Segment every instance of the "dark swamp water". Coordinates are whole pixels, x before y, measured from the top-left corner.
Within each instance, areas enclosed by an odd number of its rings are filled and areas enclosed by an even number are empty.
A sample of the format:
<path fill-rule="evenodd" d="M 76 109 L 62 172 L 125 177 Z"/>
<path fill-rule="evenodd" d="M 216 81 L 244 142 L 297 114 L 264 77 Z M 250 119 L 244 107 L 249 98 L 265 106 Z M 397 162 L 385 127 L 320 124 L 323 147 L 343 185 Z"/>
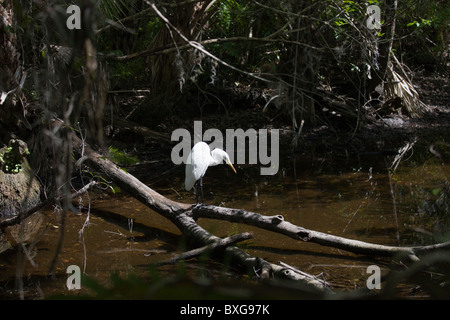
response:
<path fill-rule="evenodd" d="M 428 134 L 420 133 L 420 124 L 412 126 L 414 135 L 420 137 L 419 142 L 408 150 L 397 163 L 394 155 L 366 152 L 379 149 L 376 145 L 361 139 L 360 145 L 355 145 L 359 152 L 351 154 L 333 143 L 331 138 L 328 144 L 334 154 L 306 151 L 280 154 L 279 172 L 273 176 L 261 176 L 259 165 L 236 165 L 237 175 L 227 166 L 209 167 L 204 180 L 205 202 L 213 205 L 243 209 L 267 215 L 283 215 L 285 220 L 305 228 L 351 239 L 393 246 L 417 246 L 449 241 L 450 220 L 449 147 L 444 144 L 435 144 L 448 138 L 448 117 L 438 117 L 426 126 L 437 127 Z M 227 283 L 231 279 L 240 285 L 244 283 L 256 284 L 252 275 L 243 276 L 228 266 L 228 262 L 201 258 L 174 265 L 154 266 L 157 262 L 166 260 L 188 249 L 185 239 L 172 223 L 116 187 L 114 193 L 108 188 L 91 192 L 73 204 L 82 210 L 66 213 L 63 242 L 55 263 L 55 274 L 49 277 L 49 269 L 61 238 L 61 215 L 51 207 L 46 209 L 41 237 L 29 247 L 28 258 L 20 249 L 0 255 L 0 299 L 36 299 L 65 296 L 74 297 L 85 295 L 128 298 L 148 296 L 149 284 L 178 275 L 196 280 L 213 279 Z M 398 262 L 353 254 L 345 251 L 310 243 L 297 241 L 275 233 L 244 225 L 216 220 L 200 219 L 199 224 L 219 238 L 250 230 L 254 238 L 239 245 L 244 251 L 273 263 L 285 263 L 327 281 L 335 292 L 349 292 L 365 287 L 368 277 L 367 268 L 371 265 L 380 266 L 383 275 L 393 269 L 406 270 L 405 266 Z M 165 151 L 148 154 L 143 162 L 125 169 L 155 190 L 174 201 L 193 203 L 195 195 L 184 190 L 184 167 L 170 163 L 170 148 Z M 82 278 L 82 290 L 70 291 L 66 287 L 67 269 L 71 265 L 79 266 L 88 279 Z M 427 298 L 427 294 L 417 288 L 416 283 L 400 285 L 399 296 L 410 298 Z M 166 292 L 163 298 L 186 298 L 209 297 L 195 295 L 190 287 L 184 291 L 175 286 L 173 290 Z M 384 149 L 398 150 L 414 136 L 407 131 L 400 138 L 392 137 L 396 145 L 385 142 Z M 441 158 L 429 151 L 433 143 Z M 104 289 L 112 284 L 116 291 L 112 294 Z M 428 274 L 424 277 L 437 277 L 439 274 Z M 158 289 L 172 287 L 167 283 Z M 294 292 L 289 298 L 297 298 Z M 380 135 L 386 129 L 380 128 Z M 389 170 L 395 165 L 395 171 Z"/>
<path fill-rule="evenodd" d="M 267 215 L 281 214 L 289 222 L 308 229 L 372 243 L 399 246 L 426 245 L 449 239 L 449 182 L 450 166 L 425 151 L 419 154 L 412 149 L 404 156 L 393 174 L 388 173 L 395 156 L 369 155 L 349 159 L 338 165 L 310 155 L 285 155 L 280 158 L 280 169 L 276 176 L 259 176 L 259 166 L 237 165 L 238 174 L 234 174 L 226 165 L 208 168 L 204 183 L 206 203 L 233 208 L 241 208 Z M 66 286 L 68 265 L 76 265 L 100 286 L 108 286 L 113 274 L 131 283 L 140 277 L 148 279 L 152 272 L 163 278 L 182 273 L 195 278 L 228 279 L 241 277 L 219 263 L 193 259 L 181 265 L 172 265 L 149 268 L 151 264 L 165 260 L 185 250 L 185 241 L 178 230 L 172 223 L 120 190 L 114 194 L 107 190 L 82 198 L 83 211 L 67 213 L 62 249 L 56 260 L 54 277 L 47 275 L 61 234 L 61 225 L 58 220 L 46 218 L 45 230 L 33 249 L 31 261 L 14 251 L 0 257 L 0 291 L 2 298 L 18 298 L 22 292 L 24 298 L 35 299 L 57 295 L 76 295 L 92 292 L 84 288 L 78 292 L 69 291 Z M 385 272 L 392 267 L 392 262 L 381 259 L 359 256 L 340 250 L 311 243 L 299 242 L 278 234 L 244 225 L 214 220 L 200 219 L 199 224 L 215 235 L 222 237 L 246 231 L 253 232 L 253 239 L 241 245 L 245 251 L 274 263 L 282 262 L 326 280 L 334 290 L 348 291 L 366 287 L 367 267 L 376 264 Z M 141 164 L 128 169 L 145 183 L 163 195 L 176 201 L 190 203 L 195 200 L 193 194 L 183 189 L 184 167 L 179 167 L 157 179 L 159 173 L 148 170 L 153 164 Z M 414 293 L 414 286 L 405 285 L 401 295 L 421 298 L 421 293 Z M 48 217 L 55 216 L 52 208 L 48 208 Z M 243 278 L 251 282 L 251 275 Z M 122 297 L 128 297 L 124 291 Z"/>

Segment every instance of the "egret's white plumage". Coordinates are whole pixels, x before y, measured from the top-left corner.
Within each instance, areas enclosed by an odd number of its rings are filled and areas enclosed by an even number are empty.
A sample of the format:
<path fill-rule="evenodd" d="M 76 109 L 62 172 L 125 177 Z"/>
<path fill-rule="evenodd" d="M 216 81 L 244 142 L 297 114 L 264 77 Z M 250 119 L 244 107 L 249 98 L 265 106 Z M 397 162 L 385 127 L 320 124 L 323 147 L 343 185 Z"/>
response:
<path fill-rule="evenodd" d="M 195 183 L 199 180 L 201 181 L 203 176 L 205 175 L 206 171 L 209 166 L 215 166 L 222 163 L 223 161 L 231 167 L 236 174 L 236 171 L 231 163 L 230 159 L 227 153 L 221 149 L 217 148 L 211 151 L 208 145 L 204 142 L 199 142 L 195 144 L 187 158 L 185 172 L 186 177 L 185 180 L 185 186 L 186 190 L 191 190 Z M 200 183 L 200 187 L 202 188 L 202 183 Z"/>

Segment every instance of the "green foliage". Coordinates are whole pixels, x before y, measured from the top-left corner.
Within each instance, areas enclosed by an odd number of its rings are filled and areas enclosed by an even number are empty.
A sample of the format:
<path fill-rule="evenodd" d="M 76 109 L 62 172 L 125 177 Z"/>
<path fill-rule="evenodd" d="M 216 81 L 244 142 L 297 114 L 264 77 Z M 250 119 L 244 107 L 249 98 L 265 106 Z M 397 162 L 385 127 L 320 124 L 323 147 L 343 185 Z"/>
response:
<path fill-rule="evenodd" d="M 123 62 L 114 62 L 110 64 L 111 75 L 110 76 L 111 86 L 113 89 L 117 88 L 124 89 L 133 89 L 137 87 L 137 83 L 141 81 L 142 70 L 145 68 L 143 59 L 136 59 L 131 61 Z"/>
<path fill-rule="evenodd" d="M 244 0 L 228 0 L 220 2 L 220 7 L 213 17 L 214 23 L 205 31 L 207 38 L 229 38 L 234 37 L 245 38 L 249 37 L 256 38 L 263 38 L 270 35 L 281 26 L 282 21 L 275 15 L 255 5 L 252 1 Z M 266 53 L 280 49 L 277 44 L 260 43 L 256 44 L 252 42 L 248 42 L 244 40 L 239 41 L 230 41 L 208 46 L 217 56 L 234 65 L 243 65 L 252 71 L 260 69 L 265 63 L 274 61 L 274 56 Z"/>
<path fill-rule="evenodd" d="M 213 14 L 203 30 L 202 40 L 219 39 L 218 43 L 206 44 L 205 48 L 220 59 L 244 71 L 279 74 L 287 72 L 278 66 L 291 63 L 292 55 L 282 55 L 290 50 L 299 52 L 305 56 L 301 45 L 296 47 L 292 42 L 297 42 L 316 47 L 321 66 L 311 68 L 320 80 L 338 88 L 342 87 L 349 96 L 364 96 L 364 79 L 370 76 L 368 70 L 376 70 L 378 47 L 385 37 L 384 30 L 370 30 L 366 27 L 367 15 L 367 5 L 378 5 L 381 9 L 381 24 L 385 22 L 385 1 L 371 0 L 365 2 L 348 0 L 336 1 L 331 0 L 311 1 L 300 4 L 293 1 L 276 1 L 256 2 L 248 0 L 226 0 L 215 3 L 210 9 Z M 424 46 L 425 38 L 439 45 L 436 50 L 443 50 L 446 42 L 443 31 L 449 20 L 449 5 L 444 1 L 427 2 L 422 0 L 399 1 L 399 8 L 397 12 L 397 30 L 393 50 L 405 49 L 404 42 L 409 40 L 412 46 L 429 47 L 429 43 Z M 145 57 L 125 62 L 110 62 L 112 88 L 129 88 L 148 85 L 149 75 L 141 71 L 147 70 L 149 58 Z M 132 46 L 134 52 L 145 50 L 152 44 L 163 24 L 159 18 L 150 15 L 124 25 L 138 31 Z M 119 0 L 104 6 L 101 12 L 109 18 L 116 18 L 132 15 L 135 2 L 127 3 L 123 0 Z M 202 88 L 202 84 L 211 83 L 205 58 L 195 68 L 185 69 L 186 73 L 196 71 L 195 76 L 185 78 L 197 82 L 193 89 Z M 115 50 L 121 55 L 129 55 L 128 46 L 117 45 L 115 36 L 116 30 L 106 34 L 102 47 L 110 51 Z M 225 78 L 230 69 L 222 68 L 215 78 Z M 167 9 L 169 19 L 176 19 L 176 8 Z M 250 36 L 255 39 L 262 39 L 269 36 L 271 41 L 245 41 Z M 306 65 L 296 70 L 301 73 L 312 65 Z M 295 32 L 296 28 L 301 25 L 302 32 Z M 189 66 L 189 61 L 180 61 L 184 65 Z M 189 89 L 180 94 L 192 93 Z M 317 81 L 311 78 L 304 82 Z M 292 78 L 298 75 L 286 74 Z M 300 83 L 305 77 L 299 76 Z M 232 42 L 230 38 L 239 38 Z M 437 30 L 440 35 L 433 35 Z M 158 4 L 160 9 L 165 6 Z M 293 70 L 291 66 L 286 70 Z"/>
<path fill-rule="evenodd" d="M 446 49 L 448 42 L 448 24 L 450 20 L 450 3 L 447 1 L 414 1 L 399 1 L 399 12 L 401 12 L 398 18 L 399 22 L 398 27 L 399 28 L 398 32 L 409 35 L 407 39 L 412 45 L 421 45 L 421 47 L 430 47 L 430 45 L 435 44 L 437 50 L 441 51 Z"/>
<path fill-rule="evenodd" d="M 223 1 L 219 4 L 220 8 L 214 16 L 215 22 L 213 26 L 206 31 L 209 38 L 217 38 L 239 36 L 245 36 L 244 31 L 248 29 L 248 23 L 249 19 L 245 4 L 240 1 L 231 0 Z M 243 52 L 243 44 L 238 42 L 227 42 L 225 43 L 211 46 L 211 47 L 215 53 L 232 63 L 239 61 Z"/>
<path fill-rule="evenodd" d="M 437 29 L 448 28 L 448 22 L 450 19 L 450 4 L 446 1 L 407 1 L 404 3 L 400 2 L 401 9 L 404 10 L 402 15 L 400 17 L 402 21 L 406 21 L 406 26 L 411 27 L 413 26 L 418 28 L 431 27 Z M 409 19 L 414 19 L 412 21 Z"/>
<path fill-rule="evenodd" d="M 16 174 L 22 171 L 22 157 L 29 154 L 28 148 L 22 152 L 21 152 L 16 144 L 13 144 L 10 146 L 0 149 L 0 169 L 7 173 L 12 174 Z"/>
<path fill-rule="evenodd" d="M 111 146 L 108 148 L 109 152 L 109 156 L 111 160 L 121 165 L 131 165 L 135 164 L 140 161 L 137 157 L 130 155 L 128 155 L 118 149 L 118 148 Z"/>
<path fill-rule="evenodd" d="M 416 20 L 407 24 L 408 27 L 412 26 L 416 26 L 417 28 L 421 28 L 425 26 L 431 26 L 431 20 L 427 19 L 420 18 L 421 20 L 421 22 L 419 22 Z"/>

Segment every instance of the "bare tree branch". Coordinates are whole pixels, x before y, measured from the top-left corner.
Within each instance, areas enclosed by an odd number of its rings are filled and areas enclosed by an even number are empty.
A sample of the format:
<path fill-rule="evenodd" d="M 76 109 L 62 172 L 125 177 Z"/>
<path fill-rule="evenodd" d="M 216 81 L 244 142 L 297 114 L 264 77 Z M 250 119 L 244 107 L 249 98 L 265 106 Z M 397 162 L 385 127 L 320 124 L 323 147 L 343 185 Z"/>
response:
<path fill-rule="evenodd" d="M 214 242 L 211 244 L 185 252 L 172 258 L 168 260 L 157 263 L 159 265 L 172 264 L 180 260 L 184 260 L 199 256 L 199 255 L 223 248 L 232 244 L 242 241 L 247 240 L 252 238 L 252 234 L 248 232 L 243 233 L 224 238 Z"/>
<path fill-rule="evenodd" d="M 61 200 L 66 196 L 60 195 L 61 196 L 51 197 L 45 200 L 39 204 L 25 211 L 20 212 L 19 214 L 11 218 L 4 219 L 0 223 L 0 228 L 4 228 L 8 226 L 16 225 L 32 214 L 42 209 L 46 206 L 57 201 Z M 92 187 L 98 183 L 96 181 L 92 181 L 79 190 L 70 195 L 70 198 L 74 198 L 79 196 L 83 194 L 88 191 Z"/>
<path fill-rule="evenodd" d="M 191 41 L 187 38 L 162 14 L 154 4 L 146 0 L 145 1 L 165 23 L 181 37 L 189 46 L 194 48 L 200 51 L 204 54 L 223 65 L 233 70 L 251 77 L 261 81 L 268 82 L 272 82 L 269 80 L 261 77 L 253 73 L 248 72 L 240 69 L 224 61 L 212 54 L 196 41 Z"/>

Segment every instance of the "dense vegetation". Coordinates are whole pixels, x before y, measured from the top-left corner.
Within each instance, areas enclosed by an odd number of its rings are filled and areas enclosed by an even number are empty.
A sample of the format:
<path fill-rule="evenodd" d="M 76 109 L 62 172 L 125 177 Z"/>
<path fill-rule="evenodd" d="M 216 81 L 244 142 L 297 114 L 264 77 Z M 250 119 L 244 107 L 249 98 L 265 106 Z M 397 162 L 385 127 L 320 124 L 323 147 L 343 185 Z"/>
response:
<path fill-rule="evenodd" d="M 36 118 L 51 111 L 61 118 L 69 110 L 72 123 L 81 120 L 98 121 L 110 105 L 108 91 L 142 89 L 151 91 L 146 100 L 127 117 L 151 127 L 171 115 L 186 111 L 198 114 L 205 110 L 213 112 L 220 108 L 244 108 L 237 96 L 245 97 L 253 90 L 257 90 L 259 99 L 245 99 L 245 103 L 257 103 L 265 110 L 275 109 L 276 113 L 286 115 L 295 129 L 304 121 L 308 124 L 333 121 L 353 129 L 360 127 L 371 113 L 392 97 L 387 89 L 381 91 L 381 99 L 372 91 L 393 72 L 408 80 L 408 66 L 440 70 L 448 63 L 448 32 L 449 6 L 446 1 L 372 1 L 368 4 L 380 6 L 381 29 L 368 28 L 367 4 L 353 1 L 267 1 L 263 3 L 256 1 L 167 1 L 157 3 L 158 13 L 149 6 L 149 1 L 116 1 L 82 2 L 82 29 L 68 30 L 66 6 L 56 1 L 23 3 L 14 1 L 4 3 L 11 24 L 3 27 L 4 35 L 9 36 L 15 52 L 5 52 L 4 81 L 2 92 L 7 92 L 19 84 L 23 85 L 22 103 L 26 115 L 34 113 Z M 403 101 L 410 114 L 421 114 L 407 101 Z M 1 118 L 7 128 L 12 121 L 6 115 Z M 170 21 L 170 25 L 163 21 L 164 17 Z M 91 46 L 85 45 L 88 38 Z"/>
<path fill-rule="evenodd" d="M 424 70 L 448 73 L 449 34 L 448 25 L 450 7 L 447 1 L 370 1 L 366 4 L 355 1 L 253 1 L 158 1 L 155 5 L 146 0 L 123 1 L 80 1 L 80 29 L 71 29 L 66 26 L 74 17 L 66 10 L 69 5 L 55 1 L 28 2 L 10 0 L 2 3 L 1 50 L 2 61 L 1 72 L 2 111 L 0 115 L 0 142 L 6 146 L 11 138 L 18 137 L 32 144 L 34 166 L 41 169 L 42 179 L 57 185 L 70 178 L 70 170 L 61 169 L 64 178 L 57 184 L 53 173 L 47 177 L 46 167 L 58 168 L 61 160 L 50 155 L 63 154 L 70 163 L 66 132 L 59 130 L 50 136 L 45 125 L 56 116 L 83 133 L 88 141 L 102 144 L 104 135 L 114 133 L 111 121 L 115 118 L 127 119 L 153 129 L 171 119 L 183 119 L 252 109 L 261 114 L 265 113 L 299 133 L 304 126 L 319 126 L 325 124 L 333 130 L 355 132 L 371 119 L 395 110 L 417 118 L 427 109 L 414 88 L 413 77 Z M 367 4 L 380 7 L 380 21 L 368 16 Z M 138 99 L 122 100 L 124 92 L 133 93 Z"/>
<path fill-rule="evenodd" d="M 52 0 L 36 1 L 5 0 L 0 3 L 0 148 L 7 146 L 13 138 L 27 141 L 31 168 L 35 170 L 47 196 L 71 193 L 70 182 L 79 165 L 74 162 L 70 135 L 75 131 L 83 139 L 108 154 L 105 136 L 111 138 L 122 129 L 120 120 L 127 120 L 151 131 L 150 135 L 159 139 L 158 133 L 174 123 L 230 113 L 243 114 L 248 110 L 269 116 L 258 118 L 258 126 L 271 126 L 276 118 L 276 125 L 288 127 L 293 134 L 289 138 L 295 141 L 305 128 L 316 128 L 324 125 L 339 134 L 356 133 L 368 122 L 393 112 L 418 119 L 429 111 L 430 106 L 422 102 L 414 86 L 414 77 L 425 74 L 449 76 L 450 4 L 444 0 L 372 0 L 367 2 L 340 0 L 275 1 L 239 0 L 208 1 L 192 0 L 73 1 L 80 9 L 80 28 L 71 29 L 67 25 L 74 13 L 65 11 L 70 3 Z M 137 161 L 134 157 L 121 154 L 117 148 L 109 146 L 109 156 L 119 162 L 128 163 Z M 380 8 L 380 21 L 367 10 L 369 4 Z M 58 198 L 63 209 L 71 208 L 71 198 Z M 8 164 L 8 170 L 20 171 L 19 161 Z M 55 126 L 53 119 L 61 119 L 67 126 Z M 0 168 L 7 167 L 0 157 Z"/>

